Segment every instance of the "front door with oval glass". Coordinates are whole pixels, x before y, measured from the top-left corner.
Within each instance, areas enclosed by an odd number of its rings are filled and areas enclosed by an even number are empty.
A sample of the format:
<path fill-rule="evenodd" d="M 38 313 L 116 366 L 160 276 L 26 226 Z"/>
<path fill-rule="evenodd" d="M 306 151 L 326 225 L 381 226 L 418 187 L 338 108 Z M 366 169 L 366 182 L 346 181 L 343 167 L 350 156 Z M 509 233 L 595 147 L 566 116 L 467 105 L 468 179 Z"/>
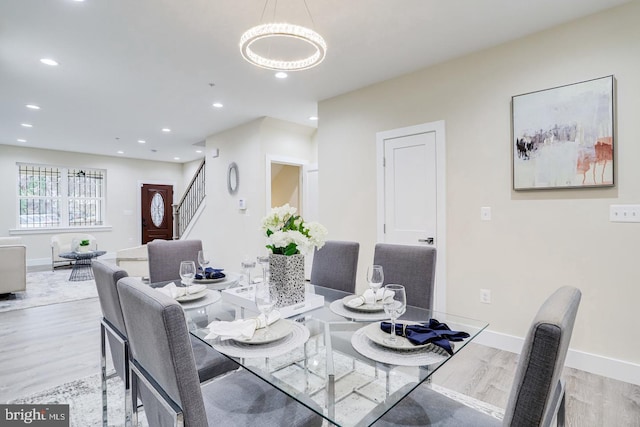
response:
<path fill-rule="evenodd" d="M 173 191 L 173 187 L 169 185 L 143 184 L 141 191 L 141 201 L 142 205 L 141 209 L 142 217 L 142 245 L 156 239 L 172 240 L 173 236 L 173 217 L 172 213 Z"/>

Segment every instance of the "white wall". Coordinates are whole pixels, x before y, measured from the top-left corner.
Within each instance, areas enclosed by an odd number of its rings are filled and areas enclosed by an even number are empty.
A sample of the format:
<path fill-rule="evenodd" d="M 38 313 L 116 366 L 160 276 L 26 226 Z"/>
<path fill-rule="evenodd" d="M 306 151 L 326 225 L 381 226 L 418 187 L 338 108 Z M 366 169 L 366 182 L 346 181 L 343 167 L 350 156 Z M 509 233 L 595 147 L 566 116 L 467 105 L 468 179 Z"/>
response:
<path fill-rule="evenodd" d="M 232 271 L 239 271 L 241 260 L 245 257 L 253 259 L 259 254 L 266 254 L 265 239 L 260 230 L 261 219 L 267 214 L 265 192 L 267 184 L 266 165 L 266 156 L 284 156 L 302 159 L 310 162 L 315 157 L 314 146 L 310 138 L 315 129 L 270 118 L 261 118 L 231 129 L 208 137 L 206 142 L 207 164 L 206 176 L 207 188 L 206 207 L 188 238 L 200 238 L 203 242 L 203 246 L 213 254 L 213 265 Z M 227 168 L 232 161 L 238 165 L 239 177 L 239 190 L 234 196 L 227 193 Z M 243 212 L 236 207 L 239 197 L 247 200 L 247 209 Z M 212 158 L 210 153 L 215 148 L 219 148 L 219 158 Z"/>
<path fill-rule="evenodd" d="M 546 296 L 562 284 L 580 287 L 583 297 L 571 346 L 577 350 L 627 362 L 640 363 L 640 337 L 635 316 L 640 295 L 640 271 L 637 266 L 640 225 L 608 222 L 609 204 L 640 203 L 640 147 L 638 143 L 640 103 L 640 2 L 636 2 L 519 40 L 324 101 L 319 104 L 318 157 L 320 166 L 320 219 L 335 238 L 351 239 L 361 242 L 359 278 L 364 274 L 363 266 L 372 261 L 376 234 L 376 184 L 375 165 L 376 132 L 439 120 L 446 120 L 447 169 L 447 311 L 489 321 L 491 330 L 522 338 L 535 312 Z M 616 188 L 522 192 L 513 192 L 511 183 L 510 100 L 515 95 L 613 74 L 617 80 Z M 493 207 L 493 219 L 489 223 L 479 220 L 481 206 Z M 492 290 L 492 305 L 479 303 L 479 288 Z"/>
<path fill-rule="evenodd" d="M 128 159 L 116 157 L 89 155 L 58 151 L 26 148 L 14 146 L 0 145 L 0 189 L 0 200 L 5 201 L 5 208 L 0 210 L 0 235 L 8 235 L 10 230 L 16 228 L 17 178 L 16 162 L 21 162 L 85 168 L 98 168 L 107 170 L 106 225 L 111 226 L 109 231 L 87 231 L 96 236 L 100 249 L 110 252 L 123 248 L 140 244 L 140 211 L 139 182 L 146 182 L 174 184 L 174 197 L 179 200 L 184 190 L 182 174 L 182 165 L 173 163 Z M 30 265 L 51 263 L 50 237 L 53 233 L 37 234 L 20 234 L 27 247 L 27 258 Z"/>

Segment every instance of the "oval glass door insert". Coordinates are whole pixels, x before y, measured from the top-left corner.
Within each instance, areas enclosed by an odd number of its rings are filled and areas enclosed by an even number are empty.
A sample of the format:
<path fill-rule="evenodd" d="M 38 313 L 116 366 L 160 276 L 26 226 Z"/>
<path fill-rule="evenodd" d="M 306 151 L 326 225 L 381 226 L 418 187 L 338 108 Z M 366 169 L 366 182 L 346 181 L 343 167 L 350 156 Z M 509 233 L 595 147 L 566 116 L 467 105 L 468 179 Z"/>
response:
<path fill-rule="evenodd" d="M 162 225 L 164 218 L 164 213 L 165 209 L 164 200 L 160 193 L 155 193 L 151 201 L 150 211 L 151 213 L 151 218 L 153 223 L 156 227 L 160 227 Z"/>

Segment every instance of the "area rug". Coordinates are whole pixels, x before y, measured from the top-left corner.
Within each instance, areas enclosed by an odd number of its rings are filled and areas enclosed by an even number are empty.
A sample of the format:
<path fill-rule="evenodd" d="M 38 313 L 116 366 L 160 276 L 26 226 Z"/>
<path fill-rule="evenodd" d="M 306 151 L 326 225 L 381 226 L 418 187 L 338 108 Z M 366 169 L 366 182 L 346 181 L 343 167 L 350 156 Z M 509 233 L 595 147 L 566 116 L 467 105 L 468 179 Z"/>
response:
<path fill-rule="evenodd" d="M 95 375 L 74 381 L 18 399 L 6 403 L 17 404 L 70 404 L 70 427 L 102 427 L 102 403 L 100 379 L 99 375 Z M 108 416 L 109 426 L 124 426 L 124 395 L 123 384 L 119 377 L 115 376 L 107 381 Z M 148 427 L 142 412 L 139 417 L 138 427 Z"/>
<path fill-rule="evenodd" d="M 31 272 L 27 274 L 27 284 L 25 292 L 17 292 L 6 297 L 0 297 L 0 312 L 22 309 L 52 304 L 97 297 L 97 292 L 94 280 L 81 281 L 73 282 L 69 281 L 70 269 L 64 270 Z"/>

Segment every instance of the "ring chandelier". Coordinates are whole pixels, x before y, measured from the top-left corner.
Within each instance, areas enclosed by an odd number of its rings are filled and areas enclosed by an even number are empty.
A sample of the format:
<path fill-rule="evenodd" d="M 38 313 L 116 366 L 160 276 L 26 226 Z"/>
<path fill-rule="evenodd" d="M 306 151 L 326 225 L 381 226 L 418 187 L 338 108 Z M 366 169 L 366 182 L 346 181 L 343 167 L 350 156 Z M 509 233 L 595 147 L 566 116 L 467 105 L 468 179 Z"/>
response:
<path fill-rule="evenodd" d="M 248 30 L 241 36 L 240 43 L 240 47 L 242 55 L 247 61 L 259 67 L 279 71 L 297 71 L 311 68 L 321 63 L 324 59 L 326 54 L 327 46 L 323 38 L 316 32 L 308 28 L 292 24 L 284 23 L 268 23 L 253 27 Z M 316 50 L 313 54 L 305 58 L 290 60 L 285 60 L 265 57 L 257 54 L 251 48 L 252 44 L 259 40 L 276 37 L 290 37 L 305 42 L 312 46 Z"/>

